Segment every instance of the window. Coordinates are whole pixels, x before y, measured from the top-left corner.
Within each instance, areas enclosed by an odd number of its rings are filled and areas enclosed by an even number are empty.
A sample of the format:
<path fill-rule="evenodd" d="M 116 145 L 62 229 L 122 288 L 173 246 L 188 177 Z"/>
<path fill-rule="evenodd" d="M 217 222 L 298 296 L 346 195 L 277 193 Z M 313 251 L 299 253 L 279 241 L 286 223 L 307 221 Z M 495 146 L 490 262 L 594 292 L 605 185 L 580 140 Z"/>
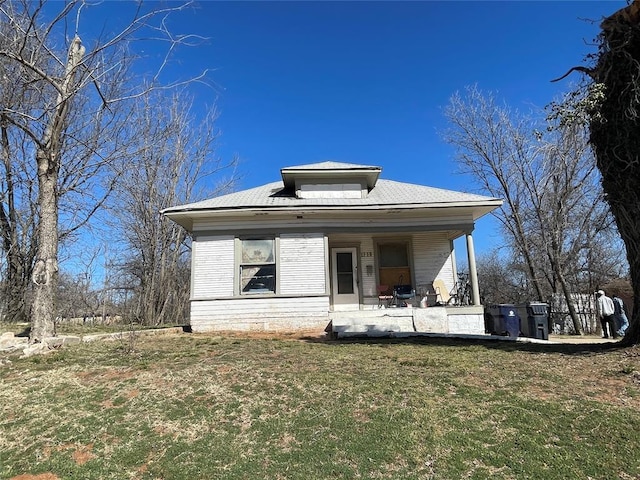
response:
<path fill-rule="evenodd" d="M 409 265 L 407 252 L 407 248 L 405 244 L 381 244 L 379 247 L 379 262 L 381 267 L 405 267 Z"/>
<path fill-rule="evenodd" d="M 275 239 L 246 239 L 240 240 L 241 248 L 240 275 L 240 290 L 242 294 L 275 293 L 276 289 L 276 270 Z"/>
<path fill-rule="evenodd" d="M 384 285 L 391 285 L 389 286 L 412 283 L 408 247 L 407 243 L 383 243 L 378 245 L 379 284 Z"/>
<path fill-rule="evenodd" d="M 298 188 L 296 194 L 299 198 L 363 198 L 363 194 L 364 186 L 358 183 L 348 184 L 339 184 L 325 183 L 323 184 L 301 184 Z"/>

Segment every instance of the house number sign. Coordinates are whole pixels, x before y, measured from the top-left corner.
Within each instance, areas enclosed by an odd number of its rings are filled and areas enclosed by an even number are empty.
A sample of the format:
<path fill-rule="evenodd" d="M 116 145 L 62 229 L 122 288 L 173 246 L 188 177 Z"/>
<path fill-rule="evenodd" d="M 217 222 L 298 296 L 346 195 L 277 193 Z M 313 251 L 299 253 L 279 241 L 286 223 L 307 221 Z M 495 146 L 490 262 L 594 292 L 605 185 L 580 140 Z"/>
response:
<path fill-rule="evenodd" d="M 369 257 L 373 257 L 373 252 L 369 251 L 362 251 L 361 254 L 361 258 Z"/>

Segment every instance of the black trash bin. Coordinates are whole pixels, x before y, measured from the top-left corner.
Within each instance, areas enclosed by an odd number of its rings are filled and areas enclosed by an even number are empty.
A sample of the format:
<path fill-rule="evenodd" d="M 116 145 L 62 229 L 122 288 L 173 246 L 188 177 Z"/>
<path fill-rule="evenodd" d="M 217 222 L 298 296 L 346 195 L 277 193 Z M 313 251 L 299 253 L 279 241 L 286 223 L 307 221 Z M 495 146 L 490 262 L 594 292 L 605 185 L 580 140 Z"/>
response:
<path fill-rule="evenodd" d="M 501 314 L 504 319 L 504 334 L 510 337 L 518 337 L 520 333 L 520 327 L 521 319 L 514 305 L 501 305 Z"/>
<path fill-rule="evenodd" d="M 485 328 L 485 332 L 492 335 L 497 335 L 499 331 L 503 328 L 500 319 L 500 313 L 498 305 L 486 305 L 484 310 Z"/>
<path fill-rule="evenodd" d="M 515 305 L 511 304 L 496 304 L 485 307 L 485 331 L 490 334 L 497 335 L 502 335 L 512 337 L 519 337 L 521 326 L 521 318 Z"/>
<path fill-rule="evenodd" d="M 534 303 L 532 302 L 527 304 L 527 336 L 536 339 L 548 340 L 549 331 L 548 330 L 548 304 L 544 303 Z"/>

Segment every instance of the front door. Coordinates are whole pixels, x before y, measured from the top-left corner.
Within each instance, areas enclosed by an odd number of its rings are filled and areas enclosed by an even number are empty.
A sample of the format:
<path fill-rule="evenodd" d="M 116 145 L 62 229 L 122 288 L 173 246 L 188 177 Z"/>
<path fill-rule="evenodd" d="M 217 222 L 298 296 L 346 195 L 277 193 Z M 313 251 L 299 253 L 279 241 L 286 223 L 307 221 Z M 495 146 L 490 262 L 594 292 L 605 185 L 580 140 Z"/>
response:
<path fill-rule="evenodd" d="M 357 265 L 357 249 L 354 247 L 345 247 L 341 248 L 332 248 L 332 292 L 333 306 L 334 310 L 359 310 L 359 304 L 358 282 Z"/>

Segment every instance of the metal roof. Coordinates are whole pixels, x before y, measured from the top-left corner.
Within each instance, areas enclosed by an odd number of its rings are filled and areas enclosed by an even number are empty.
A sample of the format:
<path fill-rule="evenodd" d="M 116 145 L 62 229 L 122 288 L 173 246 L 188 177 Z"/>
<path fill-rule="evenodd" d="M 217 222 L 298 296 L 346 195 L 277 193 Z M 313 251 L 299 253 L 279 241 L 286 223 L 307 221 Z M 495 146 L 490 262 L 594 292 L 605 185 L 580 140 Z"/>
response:
<path fill-rule="evenodd" d="M 493 202 L 499 199 L 479 195 L 388 180 L 380 179 L 365 198 L 297 198 L 293 190 L 285 189 L 282 181 L 274 182 L 258 187 L 229 194 L 194 203 L 168 208 L 161 213 L 183 212 L 190 211 L 285 207 L 289 208 L 326 207 L 374 207 L 409 206 L 414 205 L 427 206 L 431 204 L 456 204 Z"/>
<path fill-rule="evenodd" d="M 286 170 L 381 170 L 381 167 L 375 166 L 364 165 L 331 161 L 326 161 L 317 163 L 287 167 L 282 168 L 281 171 Z"/>
<path fill-rule="evenodd" d="M 323 162 L 281 169 L 282 181 L 276 182 L 194 203 L 167 208 L 161 212 L 190 231 L 195 219 L 215 218 L 220 219 L 240 215 L 255 219 L 257 215 L 286 212 L 300 215 L 315 211 L 335 212 L 331 218 L 343 217 L 359 210 L 367 210 L 373 215 L 390 211 L 402 210 L 408 214 L 412 212 L 423 219 L 427 212 L 438 212 L 447 216 L 467 215 L 470 219 L 474 220 L 502 205 L 502 200 L 485 196 L 389 180 L 379 179 L 380 167 L 335 162 Z M 358 178 L 366 179 L 368 194 L 360 198 L 300 198 L 296 196 L 296 179 L 334 183 Z"/>

